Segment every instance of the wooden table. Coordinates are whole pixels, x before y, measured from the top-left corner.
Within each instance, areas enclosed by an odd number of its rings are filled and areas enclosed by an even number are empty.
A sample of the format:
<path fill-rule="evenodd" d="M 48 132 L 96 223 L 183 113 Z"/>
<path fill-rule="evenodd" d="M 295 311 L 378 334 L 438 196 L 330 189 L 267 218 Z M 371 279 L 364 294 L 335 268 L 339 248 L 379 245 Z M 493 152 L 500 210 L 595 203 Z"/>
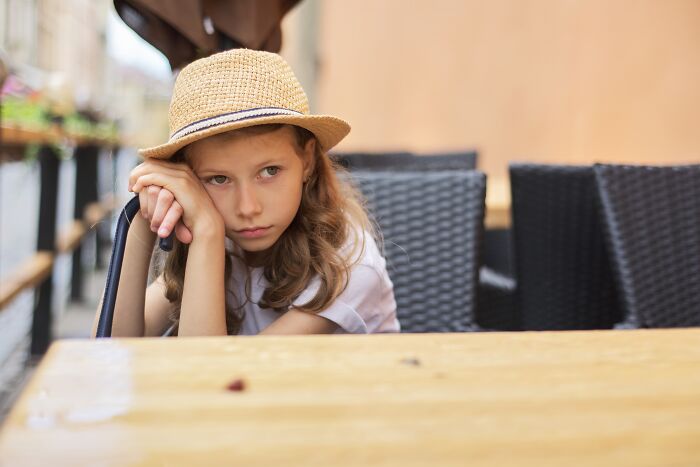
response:
<path fill-rule="evenodd" d="M 189 465 L 193 466 L 310 465 L 334 466 L 412 465 L 553 466 L 700 466 L 700 329 L 539 333 L 483 333 L 424 335 L 265 337 L 64 341 L 52 346 L 0 432 L 0 462 L 3 466 L 46 465 Z M 240 377 L 245 383 L 244 391 L 229 391 L 226 386 Z"/>
<path fill-rule="evenodd" d="M 507 229 L 511 227 L 511 196 L 509 179 L 505 178 L 488 178 L 487 182 L 486 201 L 486 209 L 484 223 L 487 229 Z"/>

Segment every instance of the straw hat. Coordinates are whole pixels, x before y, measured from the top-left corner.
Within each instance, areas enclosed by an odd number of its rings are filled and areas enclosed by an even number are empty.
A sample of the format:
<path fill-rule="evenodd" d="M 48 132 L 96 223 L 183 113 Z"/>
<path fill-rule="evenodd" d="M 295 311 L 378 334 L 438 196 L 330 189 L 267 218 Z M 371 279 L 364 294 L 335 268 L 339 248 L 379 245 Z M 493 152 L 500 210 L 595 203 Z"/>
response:
<path fill-rule="evenodd" d="M 176 80 L 169 111 L 170 138 L 167 143 L 151 148 L 138 150 L 141 156 L 150 158 L 167 159 L 182 147 L 206 137 L 240 128 L 264 124 L 290 124 L 305 128 L 314 134 L 323 150 L 327 151 L 341 141 L 350 131 L 350 125 L 343 120 L 332 116 L 310 115 L 306 94 L 289 66 L 278 54 L 244 49 L 233 49 L 195 61 L 181 70 Z"/>

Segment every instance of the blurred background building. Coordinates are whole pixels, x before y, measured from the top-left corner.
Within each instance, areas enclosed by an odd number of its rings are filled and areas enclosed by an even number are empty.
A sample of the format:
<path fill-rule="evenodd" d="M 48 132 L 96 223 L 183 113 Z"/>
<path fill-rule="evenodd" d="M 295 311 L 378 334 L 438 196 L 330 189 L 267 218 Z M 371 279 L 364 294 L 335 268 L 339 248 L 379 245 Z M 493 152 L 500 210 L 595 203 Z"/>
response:
<path fill-rule="evenodd" d="M 93 112 L 105 120 L 120 122 L 120 136 L 131 145 L 149 144 L 167 132 L 167 109 L 170 93 L 171 78 L 165 61 L 159 54 L 126 27 L 115 15 L 111 0 L 1 0 L 0 5 L 0 46 L 10 67 L 30 86 L 36 89 L 55 111 L 64 115 L 76 110 Z"/>
<path fill-rule="evenodd" d="M 700 3 L 694 0 L 618 0 L 614 1 L 502 0 L 486 3 L 475 0 L 418 1 L 407 4 L 397 0 L 370 1 L 304 0 L 283 19 L 283 55 L 290 61 L 308 93 L 314 111 L 342 115 L 354 126 L 351 134 L 339 149 L 376 151 L 408 149 L 423 152 L 469 148 L 479 149 L 479 166 L 492 176 L 505 177 L 508 160 L 529 160 L 586 163 L 597 159 L 630 162 L 677 162 L 697 160 L 700 144 L 700 134 L 695 127 L 700 111 Z M 135 56 L 129 64 L 119 60 L 128 54 L 141 55 L 151 47 L 144 42 L 141 48 L 125 49 L 118 43 L 109 44 L 111 27 L 120 22 L 109 0 L 1 0 L 0 5 L 0 44 L 13 63 L 30 65 L 55 75 L 47 87 L 59 93 L 68 86 L 76 106 L 93 108 L 122 123 L 125 140 L 137 145 L 160 140 L 167 131 L 165 123 L 169 85 L 162 63 L 157 75 Z"/>
<path fill-rule="evenodd" d="M 164 57 L 145 43 L 117 17 L 110 0 L 0 0 L 0 54 L 9 75 L 2 90 L 2 154 L 0 158 L 0 283 L 5 286 L 35 254 L 37 246 L 41 173 L 36 155 L 39 141 L 48 137 L 62 156 L 58 180 L 56 227 L 59 234 L 73 223 L 76 182 L 76 162 L 72 156 L 75 142 L 56 137 L 50 121 L 57 117 L 63 119 L 65 129 L 70 132 L 80 132 L 82 136 L 105 137 L 105 132 L 96 133 L 85 125 L 86 118 L 105 124 L 110 136 L 116 136 L 123 148 L 122 167 L 111 167 L 109 152 L 101 154 L 102 164 L 100 187 L 102 198 L 113 190 L 111 180 L 135 164 L 134 148 L 156 143 L 167 133 L 167 113 L 172 77 Z M 33 290 L 27 289 L 0 310 L 0 383 L 6 382 L 2 377 L 3 364 L 25 340 L 32 323 L 32 312 L 36 302 Z M 53 321 L 59 324 L 70 301 L 71 254 L 57 256 L 54 268 Z M 13 144 L 7 141 L 10 127 L 32 130 L 26 145 Z M 95 251 L 87 248 L 84 255 L 94 260 Z M 0 384 L 0 396 L 6 387 Z"/>

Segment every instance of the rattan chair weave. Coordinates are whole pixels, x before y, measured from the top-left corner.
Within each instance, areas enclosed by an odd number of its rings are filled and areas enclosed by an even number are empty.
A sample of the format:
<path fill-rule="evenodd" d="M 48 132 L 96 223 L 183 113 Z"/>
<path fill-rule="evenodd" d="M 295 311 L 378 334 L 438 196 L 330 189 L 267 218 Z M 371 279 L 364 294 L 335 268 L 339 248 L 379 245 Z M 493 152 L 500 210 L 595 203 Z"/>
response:
<path fill-rule="evenodd" d="M 388 271 L 393 282 L 399 317 L 403 332 L 452 332 L 476 330 L 474 322 L 475 297 L 478 272 L 478 255 L 483 226 L 485 187 L 484 173 L 472 171 L 399 172 L 387 171 L 354 171 L 353 177 L 366 199 L 368 208 L 381 230 Z"/>
<path fill-rule="evenodd" d="M 406 152 L 396 152 L 394 153 L 341 153 L 332 155 L 333 159 L 348 170 L 377 170 L 410 171 L 457 170 L 474 170 L 476 166 L 476 152 L 460 152 L 429 155 L 418 155 Z"/>
<path fill-rule="evenodd" d="M 631 326 L 652 327 L 671 327 L 700 326 L 700 165 L 664 167 L 608 165 L 595 165 L 595 173 L 616 275 L 621 293 L 621 301 L 628 315 L 627 323 Z"/>
<path fill-rule="evenodd" d="M 622 320 L 597 202 L 593 167 L 527 164 L 512 164 L 510 168 L 517 288 L 517 303 L 524 330 L 561 330 L 610 328 Z"/>

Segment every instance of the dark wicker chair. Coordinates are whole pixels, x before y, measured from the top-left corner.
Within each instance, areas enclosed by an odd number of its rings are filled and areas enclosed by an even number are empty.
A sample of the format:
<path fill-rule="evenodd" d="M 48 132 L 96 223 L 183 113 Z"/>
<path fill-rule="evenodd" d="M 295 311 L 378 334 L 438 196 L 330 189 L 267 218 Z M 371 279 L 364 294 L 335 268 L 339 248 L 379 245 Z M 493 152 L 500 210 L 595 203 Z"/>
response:
<path fill-rule="evenodd" d="M 510 168 L 517 290 L 516 301 L 524 330 L 562 330 L 611 328 L 623 319 L 619 306 L 597 202 L 594 173 L 592 167 L 521 164 L 512 164 Z"/>
<path fill-rule="evenodd" d="M 466 170 L 475 170 L 477 152 L 461 152 L 425 155 L 418 155 L 407 152 L 394 152 L 392 153 L 344 153 L 334 154 L 330 156 L 342 166 L 351 171 L 362 170 L 420 171 L 451 170 L 459 169 Z"/>
<path fill-rule="evenodd" d="M 482 233 L 485 197 L 485 175 L 478 171 L 457 171 L 427 172 L 356 171 L 351 175 L 367 200 L 367 206 L 382 231 L 388 272 L 393 282 L 399 317 L 403 332 L 455 332 L 477 330 L 474 321 L 475 295 L 478 273 L 478 256 Z"/>
<path fill-rule="evenodd" d="M 613 266 L 620 290 L 621 302 L 627 314 L 626 324 L 632 327 L 675 327 L 700 326 L 700 165 L 667 167 L 596 165 L 594 169 L 613 261 Z"/>
<path fill-rule="evenodd" d="M 517 284 L 515 279 L 507 270 L 495 269 L 485 264 L 481 266 L 479 274 L 479 281 L 477 295 L 477 302 L 476 321 L 478 326 L 484 329 L 496 331 L 517 331 L 522 330 L 522 321 L 517 309 L 516 296 Z"/>

